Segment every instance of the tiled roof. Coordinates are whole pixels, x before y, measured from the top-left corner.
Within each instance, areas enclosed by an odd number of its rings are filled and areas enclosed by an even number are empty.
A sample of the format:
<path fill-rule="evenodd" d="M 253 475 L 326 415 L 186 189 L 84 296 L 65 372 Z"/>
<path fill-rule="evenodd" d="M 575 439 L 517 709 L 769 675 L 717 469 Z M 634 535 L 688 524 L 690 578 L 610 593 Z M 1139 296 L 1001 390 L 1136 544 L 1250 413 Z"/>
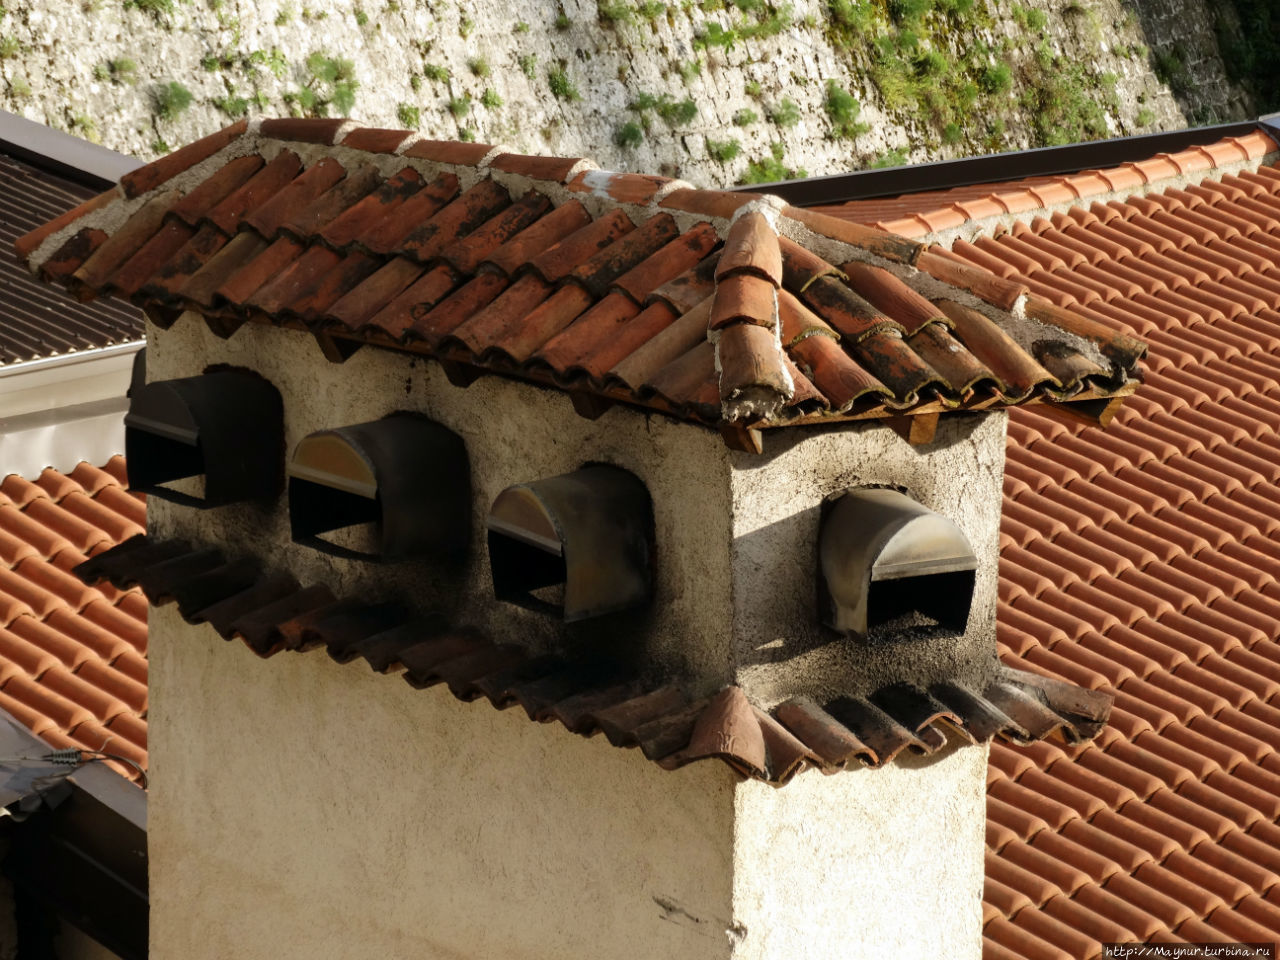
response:
<path fill-rule="evenodd" d="M 1015 751 L 996 745 L 990 770 L 985 942 L 988 960 L 1098 957 L 1102 940 L 1280 940 L 1280 513 L 1280 170 L 1254 161 L 1250 170 L 1210 171 L 1145 188 L 1145 196 L 1079 205 L 970 243 L 956 239 L 950 251 L 1151 346 L 1147 380 L 1106 430 L 1065 426 L 1026 409 L 1011 412 L 1003 533 L 999 637 L 1005 661 L 1091 687 L 1119 690 L 1109 726 L 1093 745 L 1063 749 L 1046 743 Z M 1226 156 L 1222 143 L 1193 155 Z M 1250 147 L 1251 156 L 1275 148 L 1268 140 Z"/>
<path fill-rule="evenodd" d="M 809 209 L 857 224 L 870 225 L 904 237 L 918 238 L 995 218 L 1039 212 L 1108 198 L 1112 194 L 1140 193 L 1179 178 L 1201 179 L 1214 171 L 1261 159 L 1278 147 L 1265 133 L 1257 132 L 1244 137 L 1232 137 L 1108 169 L 1088 170 L 1071 175 L 1030 177 L 1014 181 L 966 185 L 944 190 L 912 193 L 907 195 L 814 206 Z"/>
<path fill-rule="evenodd" d="M 585 160 L 518 156 L 487 145 L 429 142 L 405 131 L 364 129 L 340 120 L 269 120 L 230 127 L 127 175 L 118 188 L 21 240 L 18 253 L 40 274 L 85 296 L 110 293 L 151 307 L 159 323 L 174 322 L 182 308 L 196 309 L 224 337 L 249 320 L 311 330 L 335 360 L 365 342 L 434 355 L 462 382 L 487 371 L 557 386 L 575 394 L 647 407 L 708 424 L 763 425 L 807 419 L 883 416 L 1027 402 L 1096 399 L 1131 390 L 1143 345 L 1026 294 L 1026 288 L 924 251 L 915 243 L 756 195 L 693 189 L 677 180 L 601 171 Z"/>
<path fill-rule="evenodd" d="M 0 154 L 0 359 L 2 365 L 142 339 L 144 318 L 136 307 L 119 301 L 105 300 L 90 304 L 73 302 L 35 279 L 5 251 L 16 239 L 72 209 L 93 195 L 93 190 L 22 161 Z"/>
<path fill-rule="evenodd" d="M 147 602 L 137 589 L 118 590 L 109 586 L 87 587 L 70 574 L 72 568 L 143 530 L 146 509 L 141 499 L 127 492 L 123 458 L 116 457 L 101 470 L 83 462 L 67 475 L 47 468 L 34 483 L 12 474 L 0 482 L 0 707 L 53 747 L 106 752 L 146 766 L 147 666 Z M 119 771 L 136 777 L 136 771 L 119 764 Z"/>
<path fill-rule="evenodd" d="M 336 596 L 324 585 L 303 586 L 287 574 L 264 572 L 252 558 L 228 558 L 216 548 L 138 536 L 85 562 L 75 573 L 89 584 L 105 580 L 122 589 L 138 584 L 153 604 L 174 603 L 188 623 L 208 623 L 224 640 L 239 638 L 259 656 L 324 649 L 339 664 L 361 660 L 378 673 L 398 673 L 419 690 L 444 683 L 454 696 L 469 701 L 485 697 L 498 709 L 519 704 L 534 721 L 558 720 L 571 731 L 588 736 L 601 731 L 614 746 L 639 747 L 647 758 L 670 770 L 705 759 L 720 759 L 743 776 L 780 784 L 809 767 L 829 772 L 856 765 L 882 766 L 904 751 L 928 755 L 945 745 L 949 730 L 974 743 L 996 738 L 1028 744 L 1052 735 L 1072 743 L 1099 733 L 1112 698 L 1018 669 L 1003 669 L 985 690 L 975 691 L 959 683 L 941 683 L 924 690 L 903 683 L 882 688 L 866 698 L 845 697 L 821 706 L 807 699 L 791 699 L 766 712 L 753 706 L 739 687 L 728 686 L 708 697 L 694 698 L 679 684 L 645 688 L 628 675 L 607 673 L 451 626 L 434 616 L 417 614 L 396 604 L 371 604 Z"/>

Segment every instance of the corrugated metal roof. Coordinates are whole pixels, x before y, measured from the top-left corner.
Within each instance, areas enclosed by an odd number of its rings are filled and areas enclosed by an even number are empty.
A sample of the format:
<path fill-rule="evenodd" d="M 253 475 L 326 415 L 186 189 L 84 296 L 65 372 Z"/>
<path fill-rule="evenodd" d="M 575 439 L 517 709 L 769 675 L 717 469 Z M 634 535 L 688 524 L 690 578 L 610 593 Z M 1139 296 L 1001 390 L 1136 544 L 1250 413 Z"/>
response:
<path fill-rule="evenodd" d="M 89 303 L 77 303 L 35 279 L 13 258 L 13 244 L 16 239 L 73 208 L 94 194 L 91 189 L 22 161 L 0 154 L 0 364 L 9 364 L 142 339 L 144 318 L 136 307 L 119 301 L 105 300 Z"/>

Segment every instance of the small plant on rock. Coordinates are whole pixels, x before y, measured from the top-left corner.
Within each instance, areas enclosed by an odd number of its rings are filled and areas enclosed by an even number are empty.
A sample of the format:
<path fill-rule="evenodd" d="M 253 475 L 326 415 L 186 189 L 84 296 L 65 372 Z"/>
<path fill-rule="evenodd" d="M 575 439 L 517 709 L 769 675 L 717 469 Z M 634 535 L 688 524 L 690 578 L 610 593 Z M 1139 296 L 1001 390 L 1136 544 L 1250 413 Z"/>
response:
<path fill-rule="evenodd" d="M 858 121 L 861 107 L 857 100 L 833 80 L 828 80 L 824 103 L 824 107 L 831 121 L 834 135 L 840 139 L 852 139 L 869 130 L 869 126 Z"/>
<path fill-rule="evenodd" d="M 711 158 L 721 164 L 725 164 L 736 158 L 741 151 L 741 143 L 736 139 L 725 141 L 720 141 L 708 139 L 706 143 L 708 154 Z"/>
<path fill-rule="evenodd" d="M 634 121 L 628 121 L 620 126 L 615 130 L 613 140 L 618 147 L 626 149 L 633 149 L 641 144 L 644 139 L 644 131 L 640 124 Z"/>
<path fill-rule="evenodd" d="M 558 99 L 568 101 L 575 101 L 581 98 L 579 90 L 569 77 L 563 65 L 549 68 L 547 75 L 548 86 L 553 95 Z"/>
<path fill-rule="evenodd" d="M 768 114 L 771 121 L 779 127 L 788 128 L 798 123 L 801 115 L 798 105 L 789 98 L 784 98 L 781 102 L 773 107 Z"/>
<path fill-rule="evenodd" d="M 460 97 L 454 97 L 449 100 L 447 104 L 447 108 L 452 115 L 459 120 L 465 117 L 469 112 L 471 104 L 471 99 L 470 94 L 465 94 Z"/>
<path fill-rule="evenodd" d="M 312 78 L 301 89 L 284 94 L 284 99 L 296 115 L 312 117 L 328 116 L 330 108 L 336 109 L 340 115 L 348 115 L 353 109 L 358 82 L 354 75 L 354 63 L 350 59 L 332 57 L 321 51 L 315 51 L 306 58 L 306 66 Z"/>
<path fill-rule="evenodd" d="M 153 94 L 155 113 L 159 119 L 169 121 L 176 119 L 189 108 L 193 100 L 193 96 L 189 89 L 177 81 L 170 81 L 157 87 Z"/>
<path fill-rule="evenodd" d="M 397 106 L 397 119 L 402 127 L 413 130 L 417 130 L 420 126 L 421 112 L 419 107 L 406 103 L 399 103 Z"/>

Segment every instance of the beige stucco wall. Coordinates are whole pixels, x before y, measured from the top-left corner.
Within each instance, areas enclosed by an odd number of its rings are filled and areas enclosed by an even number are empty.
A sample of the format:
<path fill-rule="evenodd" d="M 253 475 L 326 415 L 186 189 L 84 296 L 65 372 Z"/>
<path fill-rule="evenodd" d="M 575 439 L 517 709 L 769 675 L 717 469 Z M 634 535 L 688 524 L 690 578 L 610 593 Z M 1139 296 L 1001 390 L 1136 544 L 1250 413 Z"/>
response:
<path fill-rule="evenodd" d="M 784 788 L 739 782 L 718 762 L 666 772 L 632 752 L 529 721 L 521 711 L 458 702 L 441 687 L 423 692 L 354 664 L 339 667 L 321 652 L 260 660 L 239 643 L 224 643 L 206 626 L 189 628 L 170 607 L 153 610 L 150 832 L 152 960 L 211 960 L 225 957 L 516 960 L 658 960 L 959 959 L 979 956 L 986 749 L 966 747 L 937 758 L 825 777 L 811 770 Z"/>
<path fill-rule="evenodd" d="M 864 768 L 827 777 L 811 770 L 781 789 L 750 781 L 735 789 L 734 918 L 745 932 L 733 960 L 978 960 L 982 951 L 981 899 L 984 879 L 985 783 L 988 748 L 964 746 L 930 758 L 906 757 L 878 771 Z"/>
<path fill-rule="evenodd" d="M 151 619 L 151 796 L 152 956 L 158 960 L 234 957 L 383 957 L 638 960 L 979 957 L 985 750 L 969 747 L 933 759 L 830 776 L 807 772 L 782 789 L 738 781 L 718 762 L 667 773 L 632 752 L 530 722 L 521 711 L 458 703 L 443 689 L 417 691 L 358 662 L 340 667 L 320 652 L 265 660 L 162 608 Z M 459 573 L 413 564 L 377 565 L 338 559 L 289 543 L 286 502 L 196 511 L 151 498 L 151 534 L 217 543 L 343 593 L 372 598 L 399 595 L 502 637 L 550 648 L 566 642 L 550 620 L 492 600 L 481 519 L 489 503 L 505 486 L 603 460 L 628 468 L 647 482 L 655 507 L 658 583 L 653 609 L 618 632 L 575 641 L 630 644 L 705 692 L 735 678 L 766 703 L 788 658 L 804 677 L 819 678 L 830 665 L 799 656 L 752 656 L 779 639 L 812 650 L 840 651 L 817 631 L 812 583 L 818 505 L 826 494 L 860 482 L 899 483 L 960 523 L 978 551 L 990 553 L 972 623 L 992 604 L 1003 419 L 974 417 L 947 423 L 934 447 L 913 450 L 884 426 L 767 436 L 764 458 L 729 453 L 715 432 L 620 408 L 588 422 L 560 394 L 489 376 L 464 389 L 450 385 L 434 363 L 366 347 L 343 365 L 330 364 L 307 335 L 250 325 L 225 342 L 189 317 L 167 332 L 150 331 L 149 378 L 190 376 L 217 362 L 249 367 L 273 381 L 285 397 L 287 448 L 311 431 L 410 409 L 426 413 L 465 437 L 472 465 L 475 519 L 472 559 Z"/>
<path fill-rule="evenodd" d="M 151 618 L 151 782 L 149 838 L 152 960 L 208 960 L 230 958 L 393 960 L 728 958 L 728 936 L 708 937 L 702 924 L 668 920 L 656 897 L 708 922 L 731 916 L 734 781 L 721 764 L 704 764 L 669 774 L 632 752 L 529 721 L 522 710 L 496 711 L 485 702 L 464 705 L 443 689 L 419 691 L 358 664 L 338 666 L 321 652 L 260 660 L 239 643 L 223 643 L 209 627 L 190 628 L 169 607 Z"/>

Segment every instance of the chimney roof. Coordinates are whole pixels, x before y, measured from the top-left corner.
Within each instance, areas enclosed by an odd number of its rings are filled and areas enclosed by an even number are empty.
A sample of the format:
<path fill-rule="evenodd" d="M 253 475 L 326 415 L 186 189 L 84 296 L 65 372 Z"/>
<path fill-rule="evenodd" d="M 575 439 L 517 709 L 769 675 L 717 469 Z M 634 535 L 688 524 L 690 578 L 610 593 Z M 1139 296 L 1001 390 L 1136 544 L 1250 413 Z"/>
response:
<path fill-rule="evenodd" d="M 1131 393 L 1145 347 L 1136 340 L 1039 297 L 1034 290 L 896 236 L 754 194 L 695 189 L 677 180 L 597 170 L 590 160 L 520 156 L 488 145 L 434 142 L 405 131 L 365 129 L 343 120 L 269 120 L 233 125 L 126 175 L 117 188 L 17 240 L 18 255 L 44 279 L 64 284 L 85 299 L 109 293 L 148 307 L 162 326 L 194 308 L 224 337 L 247 321 L 309 329 L 334 360 L 367 342 L 433 356 L 464 382 L 486 372 L 538 382 L 593 399 L 579 408 L 590 416 L 616 401 L 712 426 L 748 427 L 921 414 L 1024 403 L 1096 401 Z"/>
<path fill-rule="evenodd" d="M 395 606 L 336 597 L 326 586 L 303 586 L 290 576 L 262 571 L 248 558 L 234 558 L 178 540 L 156 541 L 138 535 L 77 567 L 75 573 L 88 583 L 105 580 L 120 588 L 139 586 L 154 605 L 173 601 L 188 623 L 208 623 L 225 639 L 239 638 L 259 656 L 324 649 L 338 663 L 362 661 L 381 674 L 403 667 L 403 678 L 417 689 L 444 683 L 454 696 L 469 701 L 484 697 L 500 709 L 519 703 L 533 721 L 559 720 L 568 730 L 587 736 L 602 731 L 614 746 L 639 747 L 647 758 L 670 770 L 704 759 L 719 758 L 744 776 L 781 784 L 809 766 L 829 772 L 855 765 L 882 766 L 904 751 L 929 755 L 944 746 L 948 730 L 973 743 L 999 737 L 1015 743 L 1033 742 L 1055 735 L 1074 743 L 1098 734 L 1109 710 L 1111 696 L 1020 670 L 1002 669 L 988 687 L 980 692 L 949 681 L 924 690 L 904 683 L 887 686 L 866 697 L 842 697 L 823 705 L 794 698 L 767 712 L 751 705 L 739 687 L 729 686 L 706 698 L 694 698 L 677 685 L 646 685 L 632 674 L 606 672 L 554 656 L 534 654 L 524 645 L 423 619 Z"/>

